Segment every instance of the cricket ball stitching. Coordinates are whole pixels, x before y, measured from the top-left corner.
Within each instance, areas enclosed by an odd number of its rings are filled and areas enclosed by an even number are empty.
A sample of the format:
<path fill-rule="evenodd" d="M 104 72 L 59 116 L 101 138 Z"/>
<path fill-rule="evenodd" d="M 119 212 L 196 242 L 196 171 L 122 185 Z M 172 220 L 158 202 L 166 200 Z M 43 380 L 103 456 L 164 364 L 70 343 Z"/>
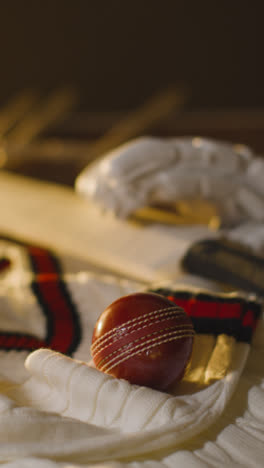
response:
<path fill-rule="evenodd" d="M 166 333 L 161 336 L 152 338 L 147 340 L 142 343 L 142 342 L 147 336 L 150 337 L 158 333 L 161 333 L 165 331 L 165 329 L 146 335 L 128 344 L 141 342 L 141 343 L 133 347 L 133 350 L 129 349 L 125 349 L 127 346 L 123 347 L 124 351 L 120 353 L 119 357 L 121 357 L 125 355 L 126 354 L 132 355 L 132 354 L 133 353 L 129 354 L 130 352 L 139 348 L 143 345 L 157 341 L 157 340 L 166 338 L 168 336 L 174 335 L 176 339 L 177 337 L 181 338 L 183 333 L 189 332 L 192 336 L 193 334 L 191 326 L 188 331 L 188 329 L 178 330 L 174 330 L 170 332 Z M 116 356 L 112 359 L 108 360 L 112 353 L 111 353 L 104 358 L 104 362 L 106 359 L 107 361 L 102 368 L 106 367 L 114 361 L 118 356 Z M 102 361 L 100 361 L 99 366 L 101 366 Z"/>
<path fill-rule="evenodd" d="M 120 360 L 114 363 L 112 366 L 108 367 L 105 365 L 101 370 L 105 372 L 108 372 L 118 365 L 134 356 L 150 349 L 154 347 L 168 342 L 175 341 L 179 340 L 183 338 L 187 338 L 191 337 L 195 334 L 194 333 L 190 333 L 179 336 L 172 337 L 165 340 L 162 340 L 159 342 L 151 344 L 150 345 L 139 349 L 133 353 L 132 353 Z M 154 340 L 149 340 L 152 341 Z"/>
<path fill-rule="evenodd" d="M 159 317 L 162 317 L 166 315 L 179 316 L 185 315 L 183 310 L 177 306 L 173 306 L 171 307 L 152 311 L 122 323 L 122 324 L 106 332 L 93 343 L 91 347 L 91 351 L 95 351 L 100 345 L 117 334 L 117 332 L 125 326 L 127 329 L 137 325 L 148 321 L 155 315 L 159 314 Z M 159 312 L 166 312 L 162 314 Z M 157 317 L 153 317 L 154 319 Z"/>
<path fill-rule="evenodd" d="M 143 340 L 157 334 L 160 334 L 168 330 L 173 330 L 177 333 L 179 333 L 189 329 L 192 330 L 193 328 L 191 324 L 180 324 L 178 325 L 173 325 L 160 330 L 153 331 L 153 332 L 136 339 L 131 341 L 128 343 L 121 346 L 121 347 L 109 354 L 100 361 L 100 365 L 106 360 L 113 355 L 123 350 L 128 347 L 128 346 Z M 108 346 L 105 346 L 102 350 L 98 351 L 92 358 L 96 358 L 100 352 L 105 350 Z M 136 330 L 132 331 L 135 332 L 141 330 L 147 326 L 136 329 Z M 130 335 L 128 334 L 126 335 L 122 335 L 122 338 L 128 335 Z M 113 343 L 110 343 L 109 346 L 111 345 Z M 180 329 L 181 330 L 177 330 L 175 329 Z M 154 323 L 158 323 L 160 322 L 156 322 Z"/>
<path fill-rule="evenodd" d="M 157 320 L 152 322 L 148 319 L 146 319 L 128 327 L 125 328 L 130 329 L 142 323 L 149 322 L 144 325 L 144 326 L 136 328 L 135 328 L 129 332 L 127 332 L 121 335 L 121 336 L 116 332 L 111 335 L 110 335 L 97 346 L 91 347 L 91 351 L 93 354 L 94 359 L 98 354 L 99 353 L 103 351 L 109 346 L 110 346 L 120 339 L 127 336 L 131 335 L 131 334 L 139 331 L 152 325 L 158 324 L 168 320 L 171 318 L 179 317 L 180 315 L 181 314 L 177 314 L 165 313 L 166 314 L 161 314 L 162 320 Z M 112 339 L 113 337 L 113 341 L 108 342 L 108 340 Z M 175 328 L 176 324 L 174 326 L 170 328 Z M 182 325 L 177 325 L 177 327 L 181 326 Z M 95 341 L 95 346 L 97 342 L 98 341 Z M 102 346 L 104 347 L 99 347 Z"/>

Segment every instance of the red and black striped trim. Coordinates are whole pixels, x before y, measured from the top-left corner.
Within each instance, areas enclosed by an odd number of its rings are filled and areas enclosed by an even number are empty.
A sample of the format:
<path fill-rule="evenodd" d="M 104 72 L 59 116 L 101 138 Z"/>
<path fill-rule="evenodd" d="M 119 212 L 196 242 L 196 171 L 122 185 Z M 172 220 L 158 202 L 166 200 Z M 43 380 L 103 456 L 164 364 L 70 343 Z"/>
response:
<path fill-rule="evenodd" d="M 45 341 L 43 341 L 30 334 L 15 333 L 9 332 L 0 333 L 0 349 L 5 350 L 32 350 L 40 348 L 45 346 Z"/>
<path fill-rule="evenodd" d="M 228 296 L 213 294 L 202 292 L 195 293 L 191 291 L 178 291 L 162 288 L 151 290 L 151 291 L 165 296 L 174 303 L 183 308 L 190 317 L 193 323 L 196 333 L 203 334 L 211 334 L 215 335 L 226 334 L 233 337 L 238 341 L 250 343 L 259 318 L 261 313 L 261 303 L 256 300 L 248 300 L 242 297 Z"/>
<path fill-rule="evenodd" d="M 32 291 L 36 297 L 41 309 L 46 319 L 46 334 L 44 340 L 40 340 L 36 337 L 29 334 L 25 334 L 0 332 L 0 348 L 5 350 L 30 351 L 43 347 L 47 347 L 71 356 L 79 346 L 81 339 L 81 326 L 78 311 L 72 299 L 67 286 L 61 275 L 61 266 L 59 260 L 50 250 L 31 244 L 29 244 L 6 237 L 0 238 L 13 242 L 22 246 L 26 249 L 30 260 L 34 276 L 31 286 Z"/>
<path fill-rule="evenodd" d="M 70 355 L 76 350 L 80 342 L 81 336 L 81 332 L 79 318 L 77 311 L 66 285 L 62 278 L 55 274 L 42 274 L 37 277 L 35 281 L 32 282 L 31 286 L 34 293 L 37 298 L 43 312 L 46 318 L 46 331 L 45 346 L 65 354 Z"/>

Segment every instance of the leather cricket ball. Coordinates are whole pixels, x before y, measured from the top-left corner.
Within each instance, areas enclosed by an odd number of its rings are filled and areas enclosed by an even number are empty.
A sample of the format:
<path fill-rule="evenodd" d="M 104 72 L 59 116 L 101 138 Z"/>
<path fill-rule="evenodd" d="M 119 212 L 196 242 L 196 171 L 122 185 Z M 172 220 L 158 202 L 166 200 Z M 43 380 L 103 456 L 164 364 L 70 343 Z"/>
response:
<path fill-rule="evenodd" d="M 191 357 L 194 337 L 194 330 L 191 320 L 183 309 L 159 294 L 153 293 L 136 293 L 121 297 L 107 307 L 96 322 L 92 339 L 91 352 L 94 364 L 97 369 L 118 378 L 126 379 L 133 384 L 146 386 L 160 390 L 165 390 L 173 383 L 182 379 Z"/>

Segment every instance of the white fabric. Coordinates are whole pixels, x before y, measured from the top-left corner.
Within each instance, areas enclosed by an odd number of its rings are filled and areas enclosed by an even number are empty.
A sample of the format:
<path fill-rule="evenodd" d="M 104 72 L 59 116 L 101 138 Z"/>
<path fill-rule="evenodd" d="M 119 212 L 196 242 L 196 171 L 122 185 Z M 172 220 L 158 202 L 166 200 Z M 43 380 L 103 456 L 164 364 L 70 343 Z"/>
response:
<path fill-rule="evenodd" d="M 6 444 L 5 449 L 20 456 L 28 455 L 34 452 L 41 456 L 49 454 L 53 456 L 67 455 L 86 460 L 99 461 L 111 458 L 117 459 L 154 453 L 164 448 L 168 449 L 175 448 L 205 429 L 217 419 L 225 407 L 231 395 L 247 356 L 248 348 L 241 344 L 233 361 L 234 369 L 230 369 L 225 377 L 202 391 L 193 394 L 176 397 L 143 387 L 132 386 L 128 382 L 112 378 L 95 369 L 48 350 L 39 350 L 30 355 L 25 364 L 32 377 L 19 388 L 8 392 L 18 404 L 30 407 L 26 428 L 23 422 L 25 409 L 17 410 L 16 415 L 12 415 L 14 409 L 8 400 L 5 406 L 5 416 L 1 419 L 6 432 L 8 427 L 7 418 L 17 428 L 12 431 L 12 440 Z M 21 430 L 25 431 L 30 441 L 29 447 L 25 447 L 25 437 L 22 438 Z M 36 413 L 35 409 L 47 412 L 54 412 L 64 417 Z M 46 431 L 52 422 L 53 431 Z M 75 421 L 65 420 L 65 416 Z"/>
<path fill-rule="evenodd" d="M 209 382 L 204 389 L 185 391 L 184 383 L 172 394 L 166 394 L 143 388 L 137 388 L 102 374 L 82 362 L 90 359 L 89 348 L 92 329 L 95 319 L 105 306 L 121 295 L 143 288 L 153 280 L 163 280 L 163 285 L 176 286 L 186 283 L 218 290 L 220 286 L 192 276 L 182 276 L 178 263 L 191 240 L 207 237 L 210 231 L 202 228 L 169 228 L 154 226 L 144 229 L 104 216 L 95 207 L 68 190 L 23 179 L 3 172 L 0 176 L 0 191 L 6 195 L 0 198 L 0 229 L 67 253 L 63 265 L 74 268 L 65 277 L 72 296 L 80 311 L 82 324 L 85 329 L 84 340 L 72 359 L 47 350 L 39 350 L 28 356 L 26 352 L 0 352 L 0 460 L 3 467 L 69 468 L 78 467 L 139 468 L 247 466 L 263 467 L 264 399 L 264 339 L 263 324 L 258 328 L 254 343 L 249 351 L 248 345 L 229 343 L 233 353 L 230 365 L 223 364 L 225 374 L 214 382 Z M 43 335 L 43 326 L 37 304 L 33 300 L 28 284 L 30 277 L 27 261 L 24 254 L 7 244 L 2 248 L 11 251 L 16 268 L 9 274 L 3 276 L 0 282 L 0 323 L 6 331 L 15 325 L 20 330 L 26 330 Z M 81 268 L 85 268 L 85 259 L 100 267 L 111 268 L 123 276 L 135 277 L 145 283 L 85 273 L 74 274 Z M 209 375 L 214 355 L 223 350 L 220 338 L 211 344 L 202 372 Z M 166 275 L 172 280 L 167 284 Z"/>
<path fill-rule="evenodd" d="M 264 226 L 263 222 L 249 221 L 237 226 L 230 230 L 225 233 L 226 237 L 232 240 L 237 241 L 251 249 L 254 253 L 260 256 L 264 256 Z"/>
<path fill-rule="evenodd" d="M 245 364 L 249 349 L 247 344 L 234 344 L 230 367 L 225 367 L 225 376 L 200 391 L 191 390 L 187 395 L 178 388 L 176 396 L 141 387 L 132 386 L 125 381 L 114 379 L 88 366 L 79 359 L 90 358 L 88 352 L 92 327 L 99 310 L 115 298 L 132 291 L 135 285 L 132 283 L 90 275 L 77 275 L 76 280 L 72 274 L 67 282 L 75 301 L 79 301 L 81 317 L 86 319 L 86 328 L 90 330 L 90 336 L 84 337 L 84 347 L 76 353 L 77 360 L 68 358 L 58 353 L 45 349 L 33 352 L 24 362 L 28 374 L 23 376 L 21 385 L 14 377 L 14 369 L 9 365 L 13 361 L 18 367 L 23 365 L 24 357 L 18 352 L 8 366 L 1 360 L 2 373 L 0 407 L 0 460 L 3 461 L 32 456 L 54 460 L 88 464 L 126 458 L 149 457 L 160 458 L 164 452 L 174 450 L 176 456 L 184 443 L 195 441 L 195 436 L 219 419 L 239 383 L 239 378 Z M 210 372 L 210 363 L 215 353 L 222 353 L 223 348 L 220 336 L 207 356 L 205 374 Z M 256 343 L 263 354 L 263 335 Z M 253 406 L 253 410 L 258 415 L 258 409 Z M 262 404 L 258 397 L 257 404 Z"/>
<path fill-rule="evenodd" d="M 247 217 L 263 221 L 264 194 L 262 183 L 264 172 L 264 164 L 248 147 L 200 138 L 169 138 L 165 139 L 150 137 L 143 137 L 120 146 L 91 165 L 87 166 L 76 179 L 76 190 L 86 197 L 95 201 L 104 209 L 112 211 L 119 217 L 126 217 L 138 209 L 151 204 L 193 199 L 207 199 L 217 203 L 222 219 L 229 222 Z"/>
<path fill-rule="evenodd" d="M 0 404 L 0 462 L 13 461 L 13 466 L 19 466 L 24 457 L 34 466 L 91 466 L 122 466 L 146 467 L 181 466 L 184 459 L 184 466 L 219 466 L 228 459 L 232 466 L 259 466 L 263 456 L 264 392 L 263 367 L 264 347 L 264 326 L 259 326 L 248 360 L 248 346 L 243 344 L 235 345 L 230 367 L 223 378 L 197 392 L 193 391 L 175 396 L 140 387 L 133 386 L 124 381 L 111 378 L 90 367 L 78 359 L 72 359 L 46 349 L 33 352 L 25 361 L 26 372 L 21 384 L 14 378 L 15 368 L 9 365 L 16 362 L 17 368 L 22 367 L 25 357 L 18 352 L 6 366 L 0 355 L 2 373 Z M 112 300 L 114 296 L 131 291 L 134 285 L 128 283 L 87 275 L 86 280 L 69 282 L 74 299 L 79 298 L 85 308 L 84 297 L 89 298 L 89 308 L 86 318 L 88 328 L 97 313 L 98 302 L 95 297 L 100 293 L 100 307 Z M 122 459 L 136 459 L 140 455 L 143 461 L 126 464 Z M 84 357 L 85 348 L 77 356 Z M 222 346 L 219 342 L 218 352 L 222 353 Z M 207 373 L 210 368 L 210 358 L 207 364 Z M 216 352 L 217 342 L 211 347 Z M 243 449 L 238 449 L 243 439 Z M 251 456 L 253 461 L 252 465 L 248 464 Z M 245 365 L 244 374 L 240 375 Z M 84 340 L 90 341 L 88 335 Z M 88 358 L 88 342 L 86 352 Z M 209 356 L 214 356 L 211 350 Z"/>

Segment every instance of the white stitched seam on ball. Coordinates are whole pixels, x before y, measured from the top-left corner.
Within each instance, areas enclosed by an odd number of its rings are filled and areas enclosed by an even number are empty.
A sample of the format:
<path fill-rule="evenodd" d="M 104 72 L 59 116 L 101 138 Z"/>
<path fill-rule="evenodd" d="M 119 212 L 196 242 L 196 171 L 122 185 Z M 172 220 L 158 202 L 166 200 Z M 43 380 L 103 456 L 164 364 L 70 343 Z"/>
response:
<path fill-rule="evenodd" d="M 160 334 L 168 330 L 173 330 L 178 332 L 189 330 L 193 330 L 193 328 L 192 324 L 181 324 L 177 325 L 173 325 L 162 329 L 154 331 L 141 337 L 131 341 L 130 340 L 128 344 L 125 344 L 116 350 L 109 354 L 104 358 L 100 362 L 100 364 L 113 355 L 121 351 L 129 345 L 133 345 L 133 344 L 155 335 Z M 113 344 L 114 343 L 110 343 L 93 355 L 93 359 L 95 358 L 109 346 Z M 137 332 L 149 326 L 149 324 L 147 325 L 139 328 L 133 331 L 133 332 Z M 130 333 L 122 335 L 121 338 L 128 336 L 132 334 L 132 332 L 130 332 Z M 162 323 L 162 321 L 158 322 L 154 322 L 157 323 Z M 180 329 L 181 330 L 176 330 L 176 329 Z"/>
<path fill-rule="evenodd" d="M 182 317 L 182 314 L 174 313 L 168 311 L 168 312 L 159 315 L 159 316 L 158 320 L 152 321 L 148 318 L 144 320 L 139 321 L 136 323 L 125 328 L 128 330 L 132 328 L 134 329 L 127 333 L 121 334 L 121 338 L 125 337 L 140 330 L 153 325 L 158 324 L 173 318 Z M 116 341 L 115 338 L 118 337 L 120 338 L 118 332 L 117 334 L 117 331 L 109 335 L 102 341 L 97 346 L 91 347 L 91 351 L 94 357 L 99 353 L 105 349 L 106 347 L 111 345 Z M 141 327 L 139 327 L 138 326 L 144 323 L 146 324 Z M 95 341 L 95 346 L 97 342 L 98 341 Z M 109 341 L 112 340 L 114 341 Z"/>
<path fill-rule="evenodd" d="M 193 336 L 193 333 L 187 333 L 180 336 L 174 336 L 160 341 L 156 343 L 155 342 L 145 347 L 141 348 L 134 352 L 128 355 L 123 357 L 123 358 L 116 362 L 114 362 L 109 368 L 107 364 L 103 368 L 99 369 L 104 372 L 108 372 L 118 365 L 134 356 L 143 352 L 147 351 L 152 348 L 168 342 L 175 341 L 176 341 L 183 338 L 188 338 Z"/>
<path fill-rule="evenodd" d="M 193 330 L 189 330 L 187 329 L 185 330 L 180 330 L 169 332 L 154 338 L 148 340 L 133 347 L 133 350 L 138 350 L 138 352 L 144 351 L 144 347 L 147 343 L 148 344 L 158 345 L 167 341 L 164 341 L 165 338 L 170 337 L 175 340 L 180 339 L 187 335 L 188 336 L 193 336 L 194 334 Z M 126 357 L 130 357 L 134 355 L 134 353 L 131 353 L 131 348 L 130 348 L 121 353 L 120 354 L 104 364 L 101 368 L 99 369 L 103 371 L 107 369 L 110 364 L 114 363 L 113 366 L 118 365 L 114 362 L 117 359 L 126 355 L 129 355 Z M 142 339 L 146 337 L 144 337 L 137 341 L 142 341 Z M 109 356 L 106 356 L 107 360 Z M 101 363 L 100 361 L 99 365 L 99 367 Z"/>
<path fill-rule="evenodd" d="M 98 338 L 95 343 L 93 343 L 92 347 L 96 346 L 97 344 L 98 343 L 102 341 L 106 336 L 110 335 L 116 331 L 130 324 L 134 324 L 139 321 L 142 321 L 142 319 L 148 319 L 154 315 L 158 315 L 161 316 L 160 312 L 171 312 L 172 314 L 177 313 L 177 315 L 184 315 L 185 313 L 181 307 L 175 305 L 170 307 L 151 311 L 140 316 L 134 318 L 122 323 L 122 324 L 108 331 Z"/>
<path fill-rule="evenodd" d="M 157 331 L 151 333 L 147 335 L 145 335 L 135 340 L 130 342 L 129 345 L 141 342 L 141 343 L 133 347 L 133 349 L 136 349 L 143 345 L 142 344 L 142 342 L 147 338 L 149 338 L 155 335 L 159 334 L 159 336 L 151 339 L 149 339 L 143 343 L 144 344 L 152 342 L 158 339 L 166 337 L 172 335 L 179 336 L 183 333 L 188 332 L 194 334 L 193 328 L 192 325 L 181 325 L 181 329 L 179 330 L 175 330 L 175 325 L 174 327 L 170 327 Z M 131 347 L 128 348 L 128 345 L 123 345 L 125 346 L 120 347 L 119 351 L 124 351 L 118 356 L 123 356 L 123 355 L 128 353 L 131 351 Z M 99 366 L 104 361 L 110 359 L 108 358 L 117 353 L 113 352 L 112 352 L 100 361 Z M 107 362 L 105 365 L 109 364 L 117 358 L 118 357 L 114 357 L 114 358 Z M 165 333 L 164 332 L 172 328 L 174 329 L 171 332 Z"/>
<path fill-rule="evenodd" d="M 120 325 L 110 330 L 105 333 L 95 341 L 91 347 L 91 349 L 92 349 L 98 345 L 103 340 L 109 335 L 113 334 L 114 333 L 125 326 L 127 327 L 127 325 L 136 323 L 137 322 L 143 320 L 141 319 L 146 319 L 146 320 L 151 316 L 159 314 L 162 312 L 165 312 L 170 311 L 173 315 L 176 311 L 177 315 L 185 315 L 185 313 L 182 308 L 181 308 L 177 306 L 173 306 L 167 308 L 159 309 L 155 311 L 151 311 L 138 317 L 136 317 L 123 323 Z"/>

